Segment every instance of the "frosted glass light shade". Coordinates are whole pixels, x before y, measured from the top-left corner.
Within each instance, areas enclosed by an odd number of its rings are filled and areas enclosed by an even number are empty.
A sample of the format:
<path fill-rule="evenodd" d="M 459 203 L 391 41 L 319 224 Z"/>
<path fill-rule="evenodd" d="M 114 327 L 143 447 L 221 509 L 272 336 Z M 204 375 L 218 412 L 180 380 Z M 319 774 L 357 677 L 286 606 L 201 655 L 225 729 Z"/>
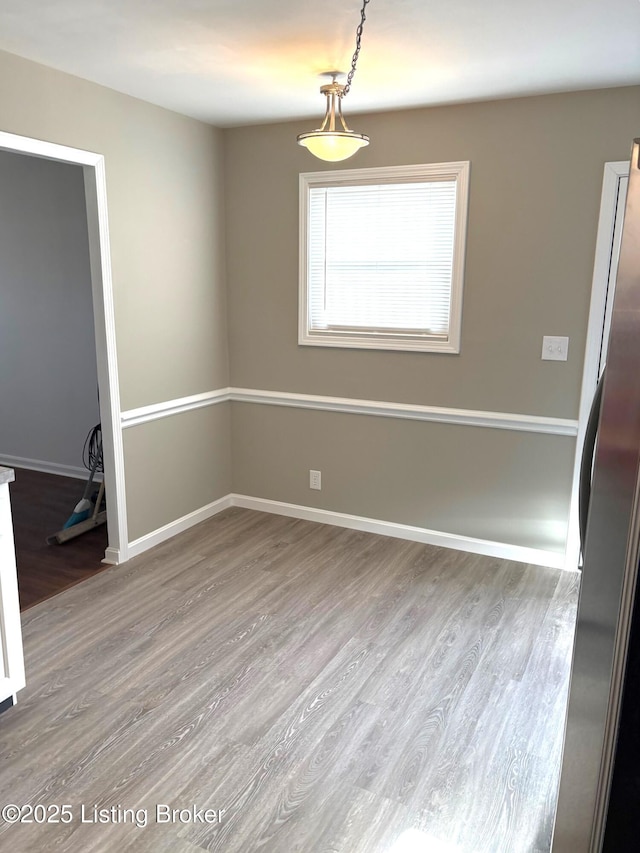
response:
<path fill-rule="evenodd" d="M 345 89 L 343 85 L 336 82 L 335 75 L 339 72 L 330 72 L 334 78 L 332 83 L 322 86 L 320 91 L 326 98 L 326 112 L 321 126 L 313 131 L 297 135 L 297 142 L 308 149 L 315 156 L 322 160 L 334 162 L 344 160 L 352 156 L 361 148 L 369 144 L 369 137 L 352 131 L 347 127 L 342 111 L 342 99 Z M 343 129 L 336 129 L 336 115 L 340 125 Z"/>
<path fill-rule="evenodd" d="M 322 160 L 334 162 L 344 160 L 352 156 L 361 148 L 369 144 L 369 138 L 365 135 L 355 133 L 351 131 L 329 131 L 319 130 L 301 134 L 297 138 L 298 144 L 304 146 L 315 156 Z"/>

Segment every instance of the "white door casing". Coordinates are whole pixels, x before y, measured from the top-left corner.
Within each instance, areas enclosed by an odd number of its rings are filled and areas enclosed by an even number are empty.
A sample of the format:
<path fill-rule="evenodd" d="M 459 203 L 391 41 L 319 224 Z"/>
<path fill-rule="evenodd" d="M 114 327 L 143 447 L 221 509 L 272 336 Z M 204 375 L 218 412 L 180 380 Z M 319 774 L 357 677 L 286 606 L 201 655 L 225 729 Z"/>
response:
<path fill-rule="evenodd" d="M 0 702 L 7 700 L 25 686 L 25 676 L 15 555 L 8 481 L 0 484 Z"/>
<path fill-rule="evenodd" d="M 120 417 L 120 400 L 118 376 L 114 309 L 108 222 L 105 164 L 104 155 L 0 131 L 0 149 L 83 166 L 87 215 L 98 379 L 100 395 L 100 414 L 102 431 L 107 510 L 108 544 L 104 562 L 118 564 L 128 559 L 128 543 L 123 444 Z"/>
<path fill-rule="evenodd" d="M 572 495 L 565 562 L 566 568 L 575 569 L 578 564 L 580 551 L 578 513 L 578 488 L 581 456 L 587 420 L 600 373 L 609 330 L 622 227 L 622 221 L 629 171 L 629 161 L 605 162 L 597 236 L 582 383 L 579 412 L 579 421 L 574 470 Z"/>
<path fill-rule="evenodd" d="M 83 166 L 88 229 L 93 309 L 103 446 L 109 544 L 105 556 L 105 562 L 119 563 L 127 559 L 128 550 L 122 433 L 120 419 L 120 407 L 107 208 L 105 164 L 102 155 L 0 131 L 0 149 Z M 0 483 L 0 702 L 13 698 L 25 685 L 25 677 L 14 541 L 10 505 L 9 484 Z"/>

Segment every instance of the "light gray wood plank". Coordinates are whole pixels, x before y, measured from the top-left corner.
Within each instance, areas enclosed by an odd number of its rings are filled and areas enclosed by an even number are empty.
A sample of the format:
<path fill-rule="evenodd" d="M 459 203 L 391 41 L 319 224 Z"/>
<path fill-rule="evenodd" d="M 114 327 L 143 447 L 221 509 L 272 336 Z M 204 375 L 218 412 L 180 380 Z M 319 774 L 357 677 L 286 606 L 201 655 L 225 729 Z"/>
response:
<path fill-rule="evenodd" d="M 390 850 L 403 839 L 448 841 L 462 853 L 545 853 L 550 843 L 578 589 L 576 575 L 313 523 L 233 508 L 119 567 L 114 567 L 23 614 L 28 683 L 17 706 L 0 717 L 0 800 L 149 809 L 158 803 L 228 809 L 221 825 L 94 825 L 0 826 L 0 846 L 19 850 L 106 851 L 238 851 L 364 853 Z"/>

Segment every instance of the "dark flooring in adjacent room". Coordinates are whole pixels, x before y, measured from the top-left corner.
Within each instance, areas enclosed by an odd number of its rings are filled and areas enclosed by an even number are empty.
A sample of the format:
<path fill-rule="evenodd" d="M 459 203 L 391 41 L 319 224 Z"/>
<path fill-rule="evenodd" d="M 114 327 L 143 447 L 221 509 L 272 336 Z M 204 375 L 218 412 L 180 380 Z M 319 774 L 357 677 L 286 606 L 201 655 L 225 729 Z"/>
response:
<path fill-rule="evenodd" d="M 241 509 L 233 508 L 30 609 L 23 617 L 27 685 L 0 721 L 0 803 L 67 804 L 69 823 L 0 825 L 0 849 L 70 853 L 203 853 L 549 853 L 560 764 L 579 575 Z M 208 823 L 190 816 L 196 810 L 225 810 Z M 168 822 L 166 809 L 185 810 Z"/>
<path fill-rule="evenodd" d="M 9 486 L 15 538 L 20 607 L 22 611 L 106 568 L 102 563 L 107 545 L 107 530 L 105 524 L 63 545 L 47 545 L 46 538 L 61 529 L 82 496 L 85 484 L 82 480 L 23 469 L 14 469 L 16 480 Z"/>

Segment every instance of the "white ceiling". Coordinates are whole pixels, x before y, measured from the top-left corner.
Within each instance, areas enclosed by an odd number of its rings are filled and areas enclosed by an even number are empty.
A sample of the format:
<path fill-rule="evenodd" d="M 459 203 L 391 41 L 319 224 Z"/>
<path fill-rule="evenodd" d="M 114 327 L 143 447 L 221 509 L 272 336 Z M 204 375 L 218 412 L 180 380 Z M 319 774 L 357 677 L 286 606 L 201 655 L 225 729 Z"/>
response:
<path fill-rule="evenodd" d="M 349 69 L 362 0 L 0 0 L 0 48 L 219 126 L 228 126 L 322 115 L 324 103 L 318 91 L 321 71 Z M 640 0 L 370 0 L 360 61 L 345 107 L 347 113 L 640 83 Z"/>

